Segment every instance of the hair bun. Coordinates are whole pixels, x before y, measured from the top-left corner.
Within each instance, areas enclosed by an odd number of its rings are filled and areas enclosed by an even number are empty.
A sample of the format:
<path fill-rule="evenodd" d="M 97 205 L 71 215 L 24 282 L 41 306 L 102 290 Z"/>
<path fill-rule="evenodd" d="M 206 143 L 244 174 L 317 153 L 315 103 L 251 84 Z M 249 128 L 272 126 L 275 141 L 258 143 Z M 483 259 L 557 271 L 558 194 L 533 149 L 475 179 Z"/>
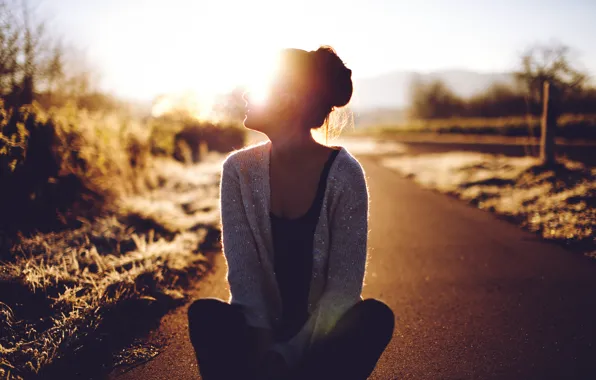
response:
<path fill-rule="evenodd" d="M 343 62 L 332 48 L 328 46 L 323 46 L 313 52 L 316 63 L 320 74 L 321 88 L 324 99 L 330 107 L 342 107 L 348 104 L 352 96 L 353 90 L 353 84 L 351 78 L 352 72 Z"/>

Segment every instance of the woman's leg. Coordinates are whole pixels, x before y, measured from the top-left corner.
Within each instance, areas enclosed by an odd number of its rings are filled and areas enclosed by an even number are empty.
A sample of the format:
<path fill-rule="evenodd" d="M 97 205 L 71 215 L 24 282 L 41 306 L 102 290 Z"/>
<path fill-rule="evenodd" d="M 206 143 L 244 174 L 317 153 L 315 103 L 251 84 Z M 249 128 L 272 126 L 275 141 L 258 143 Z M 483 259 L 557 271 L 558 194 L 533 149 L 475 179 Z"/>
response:
<path fill-rule="evenodd" d="M 243 315 L 238 306 L 229 304 L 216 298 L 206 298 L 195 301 L 188 309 L 189 329 L 190 340 L 194 348 L 201 375 L 204 380 L 231 379 L 251 379 L 248 360 L 249 344 L 248 329 Z"/>
<path fill-rule="evenodd" d="M 314 344 L 306 355 L 304 371 L 300 377 L 302 379 L 329 379 L 362 380 L 368 378 L 374 369 L 378 360 L 390 341 L 393 334 L 395 319 L 394 315 L 390 308 L 382 302 L 374 299 L 367 299 L 357 303 L 346 312 L 339 320 L 329 334 Z"/>

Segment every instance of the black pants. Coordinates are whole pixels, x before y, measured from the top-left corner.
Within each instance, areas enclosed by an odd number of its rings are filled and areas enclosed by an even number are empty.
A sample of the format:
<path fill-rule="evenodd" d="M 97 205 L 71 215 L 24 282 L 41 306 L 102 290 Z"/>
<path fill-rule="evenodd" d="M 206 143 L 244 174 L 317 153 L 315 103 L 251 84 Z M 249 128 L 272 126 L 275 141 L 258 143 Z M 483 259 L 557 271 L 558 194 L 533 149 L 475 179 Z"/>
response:
<path fill-rule="evenodd" d="M 366 379 L 374 369 L 379 358 L 391 339 L 393 333 L 395 318 L 390 308 L 380 301 L 373 299 L 366 299 L 352 306 L 338 321 L 331 332 L 310 347 L 297 373 L 292 376 L 298 379 L 332 379 L 359 380 Z M 214 298 L 206 298 L 195 301 L 188 310 L 190 339 L 194 347 L 203 380 L 222 379 L 252 379 L 248 355 L 251 345 L 249 338 L 249 330 L 241 310 L 235 306 Z"/>

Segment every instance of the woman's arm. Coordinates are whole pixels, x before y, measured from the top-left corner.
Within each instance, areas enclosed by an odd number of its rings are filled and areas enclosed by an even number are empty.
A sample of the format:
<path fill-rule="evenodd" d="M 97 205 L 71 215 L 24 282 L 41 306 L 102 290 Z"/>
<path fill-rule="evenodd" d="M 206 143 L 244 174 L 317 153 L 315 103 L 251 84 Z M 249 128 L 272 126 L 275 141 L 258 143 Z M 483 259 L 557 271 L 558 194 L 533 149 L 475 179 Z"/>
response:
<path fill-rule="evenodd" d="M 248 325 L 262 330 L 266 330 L 271 328 L 262 286 L 263 275 L 255 241 L 247 219 L 241 192 L 238 171 L 229 157 L 223 164 L 220 192 L 223 252 L 228 266 L 227 279 L 230 287 L 231 297 L 231 302 L 241 306 Z"/>
<path fill-rule="evenodd" d="M 343 314 L 353 305 L 361 299 L 367 256 L 369 197 L 365 178 L 362 170 L 359 166 L 360 170 L 351 177 L 350 187 L 342 192 L 335 213 L 331 221 L 329 263 L 326 287 L 320 302 L 320 309 L 315 328 L 316 336 L 327 334 Z"/>
<path fill-rule="evenodd" d="M 363 285 L 367 255 L 369 199 L 367 186 L 365 177 L 361 167 L 357 164 L 346 177 L 350 179 L 341 191 L 334 213 L 331 217 L 330 226 L 330 241 L 328 274 L 326 286 L 319 303 L 300 332 L 286 343 L 276 345 L 275 349 L 281 353 L 291 366 L 295 365 L 312 334 L 318 337 L 329 332 L 345 311 L 360 299 Z"/>

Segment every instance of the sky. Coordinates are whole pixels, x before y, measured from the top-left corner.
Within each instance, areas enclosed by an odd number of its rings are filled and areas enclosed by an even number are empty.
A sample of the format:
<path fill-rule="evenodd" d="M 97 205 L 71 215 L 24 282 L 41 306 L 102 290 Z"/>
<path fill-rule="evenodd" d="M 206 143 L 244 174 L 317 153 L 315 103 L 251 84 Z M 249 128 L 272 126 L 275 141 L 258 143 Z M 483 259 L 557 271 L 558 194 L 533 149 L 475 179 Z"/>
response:
<path fill-rule="evenodd" d="M 67 43 L 79 47 L 93 67 L 101 73 L 101 87 L 122 97 L 149 100 L 160 94 L 193 91 L 208 94 L 225 91 L 243 81 L 257 87 L 265 82 L 274 62 L 274 52 L 283 47 L 314 49 L 323 44 L 332 45 L 357 78 L 370 77 L 397 70 L 425 72 L 452 69 L 462 69 L 486 72 L 514 70 L 520 53 L 529 45 L 539 42 L 558 41 L 573 47 L 578 65 L 596 75 L 596 0 L 410 0 L 143 0 L 42 0 L 38 12 L 49 21 L 53 31 Z"/>

